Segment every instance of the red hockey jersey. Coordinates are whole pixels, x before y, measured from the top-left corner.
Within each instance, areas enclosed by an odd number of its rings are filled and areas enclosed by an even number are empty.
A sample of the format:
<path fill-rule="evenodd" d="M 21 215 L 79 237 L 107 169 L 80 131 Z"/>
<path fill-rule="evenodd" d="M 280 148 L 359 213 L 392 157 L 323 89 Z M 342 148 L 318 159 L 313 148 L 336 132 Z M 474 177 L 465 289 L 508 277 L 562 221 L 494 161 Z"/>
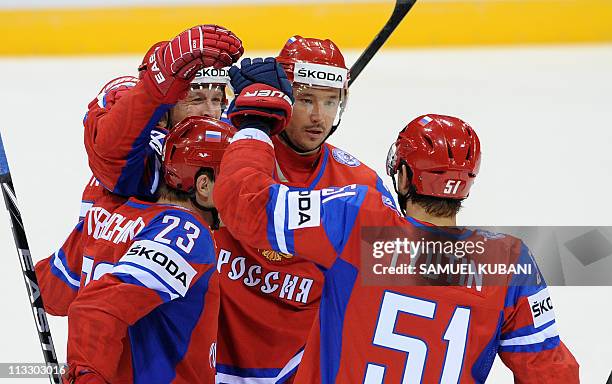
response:
<path fill-rule="evenodd" d="M 80 291 L 69 309 L 68 361 L 71 377 L 91 370 L 112 383 L 214 383 L 217 325 L 219 298 L 218 276 L 215 269 L 214 243 L 207 225 L 191 212 L 178 206 L 146 203 L 132 198 L 112 213 L 96 204 L 89 211 L 83 225 L 85 236 L 83 274 Z"/>
<path fill-rule="evenodd" d="M 85 129 L 85 146 L 88 154 L 90 166 L 94 174 L 83 190 L 79 222 L 57 252 L 37 263 L 35 268 L 45 308 L 48 313 L 59 316 L 67 316 L 68 307 L 76 295 L 80 282 L 82 256 L 82 225 L 80 221 L 91 207 L 102 199 L 106 199 L 102 204 L 110 212 L 126 201 L 128 196 L 135 196 L 147 199 L 154 196 L 158 184 L 161 150 L 166 133 L 165 129 L 156 127 L 157 122 L 170 107 L 153 100 L 142 86 L 136 87 L 137 79 L 130 76 L 123 76 L 112 80 L 105 85 L 97 96 L 88 106 L 88 111 L 83 122 Z"/>
<path fill-rule="evenodd" d="M 234 239 L 225 227 L 214 234 L 218 249 L 218 266 L 221 282 L 221 303 L 219 324 L 217 378 L 219 383 L 241 383 L 245 380 L 255 383 L 286 383 L 294 374 L 302 358 L 305 342 L 319 306 L 324 275 L 315 264 L 303 258 L 268 248 L 253 248 Z M 321 152 L 310 156 L 300 156 L 277 140 L 275 148 L 278 163 L 274 170 L 275 178 L 282 181 L 292 180 L 293 185 L 313 188 L 358 183 L 371 186 L 393 200 L 376 173 L 351 155 L 328 144 L 324 144 Z"/>
<path fill-rule="evenodd" d="M 85 236 L 83 230 L 85 216 L 94 203 L 110 212 L 124 203 L 128 199 L 111 193 L 104 189 L 93 176 L 83 191 L 81 214 L 78 222 L 58 251 L 49 257 L 42 260 L 36 264 L 35 269 L 46 313 L 57 316 L 67 316 L 68 308 L 76 296 L 80 285 L 83 256 L 83 249 Z"/>
<path fill-rule="evenodd" d="M 361 263 L 361 230 L 365 227 L 399 227 L 416 237 L 422 224 L 399 216 L 379 192 L 366 186 L 353 185 L 319 190 L 309 190 L 277 184 L 271 177 L 274 170 L 274 152 L 269 139 L 262 132 L 252 129 L 237 134 L 225 155 L 215 192 L 215 202 L 225 223 L 236 238 L 255 247 L 270 248 L 283 253 L 303 255 L 316 263 L 323 271 L 325 278 L 318 316 L 312 328 L 295 383 L 432 383 L 481 383 L 485 381 L 496 354 L 511 368 L 518 383 L 578 383 L 578 364 L 559 338 L 549 294 L 539 272 L 530 276 L 530 284 L 517 283 L 512 276 L 506 285 L 484 287 L 476 294 L 473 288 L 364 284 Z M 520 240 L 504 235 L 489 238 L 485 257 L 493 255 L 525 264 L 534 263 L 527 248 Z M 460 234 L 463 239 L 481 240 L 483 234 L 466 230 Z"/>
<path fill-rule="evenodd" d="M 85 146 L 91 170 L 98 181 L 109 191 L 127 197 L 134 196 L 146 199 L 155 196 L 159 180 L 160 160 L 163 143 L 167 130 L 157 126 L 160 120 L 173 105 L 163 104 L 147 91 L 144 82 L 136 82 L 136 79 L 122 77 L 109 82 L 102 90 L 98 97 L 91 102 L 84 120 L 85 134 Z M 109 106 L 109 97 L 113 103 Z"/>

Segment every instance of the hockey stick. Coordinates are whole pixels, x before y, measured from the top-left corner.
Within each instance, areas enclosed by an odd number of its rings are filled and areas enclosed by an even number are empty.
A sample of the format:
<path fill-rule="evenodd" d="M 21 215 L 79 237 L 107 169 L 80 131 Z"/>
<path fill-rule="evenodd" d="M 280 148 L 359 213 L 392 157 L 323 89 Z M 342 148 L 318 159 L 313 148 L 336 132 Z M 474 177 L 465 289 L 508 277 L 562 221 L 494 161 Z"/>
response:
<path fill-rule="evenodd" d="M 16 198 L 4 148 L 1 135 L 0 138 L 0 187 L 10 218 L 13 235 L 31 305 L 43 354 L 48 367 L 50 382 L 56 384 L 61 383 L 60 367 L 59 367 L 44 307 L 27 240 L 20 212 L 18 208 Z"/>
<path fill-rule="evenodd" d="M 416 2 L 416 0 L 397 0 L 392 14 L 386 23 L 366 49 L 360 56 L 350 69 L 349 88 L 373 57 L 387 40 Z"/>

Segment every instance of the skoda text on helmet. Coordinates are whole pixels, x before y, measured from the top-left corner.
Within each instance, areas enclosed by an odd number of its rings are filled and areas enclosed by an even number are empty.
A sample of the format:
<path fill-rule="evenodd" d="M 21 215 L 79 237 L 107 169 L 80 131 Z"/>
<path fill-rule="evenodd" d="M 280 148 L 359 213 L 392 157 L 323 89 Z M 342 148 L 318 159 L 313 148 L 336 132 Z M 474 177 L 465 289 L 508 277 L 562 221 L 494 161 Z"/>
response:
<path fill-rule="evenodd" d="M 222 111 L 225 110 L 228 104 L 228 97 L 233 96 L 233 93 L 230 85 L 229 68 L 222 68 L 204 67 L 197 71 L 194 79 L 191 84 L 191 89 L 219 89 L 222 94 Z"/>
<path fill-rule="evenodd" d="M 395 185 L 395 175 L 398 171 L 401 164 L 406 164 L 409 169 L 410 181 L 418 194 L 442 198 L 461 199 L 468 197 L 470 189 L 479 170 L 481 156 L 480 143 L 475 131 L 466 122 L 454 117 L 430 114 L 418 117 L 409 123 L 400 133 L 395 143 L 392 144 L 387 157 L 387 174 L 393 178 Z"/>
<path fill-rule="evenodd" d="M 190 193 L 193 191 L 196 176 L 204 167 L 213 170 L 213 178 L 218 175 L 222 157 L 235 132 L 235 128 L 230 125 L 210 117 L 198 116 L 192 116 L 185 119 L 176 125 L 166 138 L 163 155 L 164 177 L 166 184 L 171 188 Z"/>
<path fill-rule="evenodd" d="M 333 124 L 331 130 L 325 139 L 334 132 L 339 123 L 347 102 L 349 71 L 346 66 L 344 58 L 338 47 L 329 39 L 324 40 L 313 38 L 306 38 L 296 35 L 288 40 L 276 59 L 282 66 L 294 87 L 294 96 L 300 93 L 300 89 L 304 87 L 318 87 L 339 89 L 339 103 L 325 110 L 326 113 L 333 113 Z M 297 108 L 294 104 L 294 115 Z"/>

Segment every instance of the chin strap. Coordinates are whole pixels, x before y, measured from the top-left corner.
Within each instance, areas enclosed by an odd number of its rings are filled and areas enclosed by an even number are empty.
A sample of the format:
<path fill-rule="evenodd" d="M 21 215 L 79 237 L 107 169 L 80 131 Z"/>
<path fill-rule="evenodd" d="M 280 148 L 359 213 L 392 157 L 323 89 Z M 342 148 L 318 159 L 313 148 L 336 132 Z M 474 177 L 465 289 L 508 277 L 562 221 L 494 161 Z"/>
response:
<path fill-rule="evenodd" d="M 341 122 L 341 117 L 340 117 L 337 124 L 333 125 L 329 133 L 325 139 L 325 141 L 336 131 L 339 126 Z"/>
<path fill-rule="evenodd" d="M 197 202 L 195 195 L 195 193 L 191 193 L 190 200 L 194 206 L 195 206 L 202 211 L 211 213 L 213 221 L 211 224 L 211 229 L 214 230 L 218 230 L 220 225 L 220 221 L 217 209 L 215 208 L 206 207 Z"/>
<path fill-rule="evenodd" d="M 398 199 L 399 207 L 403 215 L 406 216 L 406 212 L 405 208 L 407 204 L 408 197 L 407 194 L 401 194 L 398 189 L 397 187 L 396 176 L 394 175 L 393 174 L 392 178 L 394 189 L 398 197 Z"/>

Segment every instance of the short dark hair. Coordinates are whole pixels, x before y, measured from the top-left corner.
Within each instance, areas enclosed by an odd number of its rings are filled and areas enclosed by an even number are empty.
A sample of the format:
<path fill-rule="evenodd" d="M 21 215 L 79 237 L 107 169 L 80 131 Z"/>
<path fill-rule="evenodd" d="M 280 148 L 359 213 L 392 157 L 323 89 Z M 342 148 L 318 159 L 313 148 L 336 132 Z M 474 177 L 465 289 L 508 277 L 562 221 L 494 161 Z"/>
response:
<path fill-rule="evenodd" d="M 188 201 L 192 198 L 194 190 L 188 191 L 184 191 L 172 188 L 162 181 L 160 184 L 158 192 L 159 198 L 163 198 L 170 201 L 179 202 L 184 202 Z M 202 168 L 195 174 L 194 180 L 196 180 L 202 175 L 207 175 L 210 180 L 214 182 L 214 172 L 212 168 Z"/>
<path fill-rule="evenodd" d="M 418 194 L 415 189 L 414 185 L 410 185 L 409 191 L 406 197 L 406 202 L 410 201 L 422 207 L 429 215 L 446 218 L 455 216 L 461 210 L 463 199 L 458 199 L 444 198 Z"/>

